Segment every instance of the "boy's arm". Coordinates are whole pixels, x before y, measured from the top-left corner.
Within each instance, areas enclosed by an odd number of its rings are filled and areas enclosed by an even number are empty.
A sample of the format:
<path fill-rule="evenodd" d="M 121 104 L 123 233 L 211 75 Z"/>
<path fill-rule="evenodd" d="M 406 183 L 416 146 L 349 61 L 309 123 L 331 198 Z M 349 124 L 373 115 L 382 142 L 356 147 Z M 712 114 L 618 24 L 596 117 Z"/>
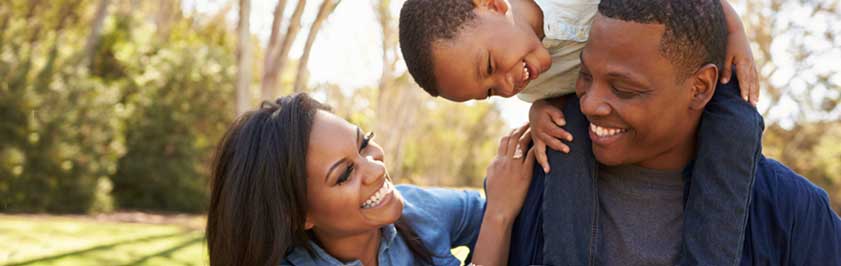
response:
<path fill-rule="evenodd" d="M 566 97 L 563 96 L 535 101 L 532 105 L 529 112 L 529 121 L 532 132 L 531 132 L 534 143 L 535 155 L 537 161 L 541 166 L 546 174 L 551 171 L 547 156 L 547 145 L 552 149 L 566 153 L 570 151 L 569 146 L 565 144 L 560 140 L 565 140 L 569 142 L 573 141 L 573 136 L 563 128 L 566 124 L 562 110 L 565 104 Z"/>
<path fill-rule="evenodd" d="M 720 73 L 720 78 L 721 82 L 726 84 L 730 81 L 732 73 L 731 68 L 735 65 L 741 91 L 742 98 L 755 106 L 759 98 L 759 90 L 757 70 L 748 39 L 739 16 L 727 0 L 721 0 L 721 3 L 727 24 L 728 34 L 728 41 L 726 49 L 726 57 L 723 69 Z"/>

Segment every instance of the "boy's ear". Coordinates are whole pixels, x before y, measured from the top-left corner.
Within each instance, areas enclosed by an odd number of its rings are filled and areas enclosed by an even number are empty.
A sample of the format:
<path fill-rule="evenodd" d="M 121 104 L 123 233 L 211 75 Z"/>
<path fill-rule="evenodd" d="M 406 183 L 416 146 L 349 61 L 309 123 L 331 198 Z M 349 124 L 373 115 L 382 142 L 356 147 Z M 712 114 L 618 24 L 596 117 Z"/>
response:
<path fill-rule="evenodd" d="M 491 10 L 497 12 L 504 14 L 509 10 L 510 6 L 507 0 L 473 0 L 474 4 L 477 8 L 486 8 Z"/>
<path fill-rule="evenodd" d="M 691 78 L 691 86 L 692 96 L 690 108 L 697 110 L 702 110 L 711 99 L 714 94 L 718 81 L 718 68 L 713 64 L 707 64 L 699 69 Z"/>

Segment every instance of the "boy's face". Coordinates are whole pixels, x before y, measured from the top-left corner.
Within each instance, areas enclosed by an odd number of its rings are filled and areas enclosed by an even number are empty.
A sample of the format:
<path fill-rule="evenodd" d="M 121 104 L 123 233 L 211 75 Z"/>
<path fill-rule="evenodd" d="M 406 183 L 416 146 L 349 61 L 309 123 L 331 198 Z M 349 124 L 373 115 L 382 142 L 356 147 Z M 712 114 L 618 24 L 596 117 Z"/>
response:
<path fill-rule="evenodd" d="M 461 29 L 453 39 L 433 43 L 432 54 L 434 74 L 437 79 L 439 95 L 449 100 L 460 102 L 471 100 L 481 100 L 493 96 L 511 97 L 521 91 L 532 80 L 551 67 L 551 58 L 532 28 L 524 23 L 516 23 L 506 0 L 479 2 L 474 10 L 476 16 Z"/>

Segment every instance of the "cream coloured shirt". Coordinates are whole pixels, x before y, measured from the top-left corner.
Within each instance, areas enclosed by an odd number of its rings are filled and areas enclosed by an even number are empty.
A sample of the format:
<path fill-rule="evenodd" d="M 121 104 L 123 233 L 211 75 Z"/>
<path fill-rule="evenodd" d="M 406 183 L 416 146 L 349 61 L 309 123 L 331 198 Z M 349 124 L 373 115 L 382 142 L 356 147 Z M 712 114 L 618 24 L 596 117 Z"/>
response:
<path fill-rule="evenodd" d="M 598 9 L 599 0 L 534 0 L 543 11 L 545 36 L 543 40 L 544 47 L 548 49 L 552 59 L 552 64 L 549 70 L 543 73 L 529 84 L 518 96 L 523 101 L 531 102 L 542 99 L 550 98 L 575 92 L 575 85 L 578 75 L 580 60 L 579 55 L 589 37 L 590 28 Z"/>

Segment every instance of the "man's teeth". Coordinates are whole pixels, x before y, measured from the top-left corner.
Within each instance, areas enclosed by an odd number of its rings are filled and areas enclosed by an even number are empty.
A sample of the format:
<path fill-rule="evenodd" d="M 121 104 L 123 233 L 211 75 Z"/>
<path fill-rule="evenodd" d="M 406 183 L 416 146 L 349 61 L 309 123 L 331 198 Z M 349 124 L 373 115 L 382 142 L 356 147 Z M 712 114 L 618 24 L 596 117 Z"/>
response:
<path fill-rule="evenodd" d="M 609 128 L 601 127 L 591 123 L 590 126 L 591 131 L 595 133 L 597 136 L 602 137 L 607 137 L 612 136 L 623 133 L 628 131 L 627 129 L 615 128 Z"/>
<path fill-rule="evenodd" d="M 393 191 L 393 185 L 391 185 L 389 181 L 385 181 L 381 187 L 363 203 L 361 207 L 364 209 L 369 208 L 377 207 L 387 195 Z"/>
<path fill-rule="evenodd" d="M 525 62 L 523 62 L 523 81 L 527 81 L 529 79 L 530 75 L 530 73 Z"/>

